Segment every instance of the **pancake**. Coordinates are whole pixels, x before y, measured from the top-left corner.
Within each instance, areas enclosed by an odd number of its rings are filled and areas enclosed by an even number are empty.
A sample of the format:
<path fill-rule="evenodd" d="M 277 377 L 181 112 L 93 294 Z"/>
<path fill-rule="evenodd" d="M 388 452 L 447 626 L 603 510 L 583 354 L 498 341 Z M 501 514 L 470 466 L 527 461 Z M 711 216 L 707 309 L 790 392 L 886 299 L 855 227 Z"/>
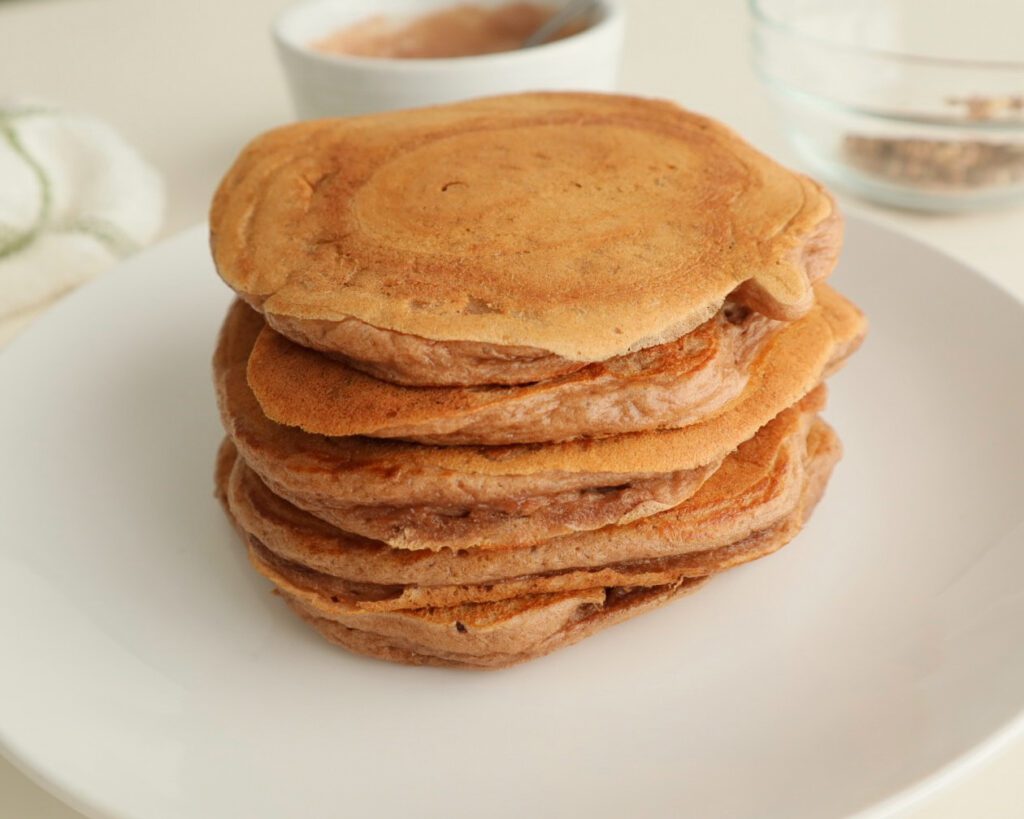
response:
<path fill-rule="evenodd" d="M 331 437 L 360 435 L 448 445 L 467 444 L 496 445 L 558 441 L 579 437 L 602 437 L 622 433 L 684 426 L 712 416 L 739 395 L 746 383 L 748 370 L 756 355 L 781 324 L 735 305 L 728 305 L 712 319 L 677 340 L 586 367 L 568 375 L 528 385 L 475 387 L 404 387 L 381 380 L 297 344 L 266 326 L 259 334 L 248 362 L 248 382 L 264 413 L 275 422 Z"/>
<path fill-rule="evenodd" d="M 593 589 L 569 594 L 531 595 L 507 601 L 384 613 L 333 612 L 327 616 L 304 600 L 286 593 L 281 593 L 292 609 L 332 642 L 358 653 L 404 664 L 476 668 L 500 668 L 533 659 L 576 642 L 604 628 L 660 606 L 699 587 L 710 574 L 659 585 Z M 760 549 L 749 549 L 721 567 L 728 568 L 777 550 L 797 534 L 819 500 L 834 461 L 815 457 L 817 443 L 827 450 L 836 443 L 827 428 L 819 428 L 819 434 L 809 437 L 810 467 L 801 508 L 776 529 L 776 534 Z"/>
<path fill-rule="evenodd" d="M 571 645 L 605 628 L 658 607 L 698 589 L 708 578 L 686 579 L 674 586 L 616 590 L 605 594 L 602 604 L 582 604 L 559 630 L 549 634 L 518 652 L 493 652 L 472 654 L 458 651 L 442 651 L 399 638 L 347 626 L 342 623 L 318 616 L 293 599 L 284 598 L 292 610 L 331 642 L 353 652 L 378 659 L 409 665 L 478 669 L 493 669 L 506 667 L 543 656 L 563 647 Z M 453 627 L 458 631 L 458 620 Z"/>
<path fill-rule="evenodd" d="M 715 315 L 730 294 L 768 317 L 792 321 L 810 311 L 813 283 L 833 268 L 841 240 L 841 220 L 829 195 L 816 182 L 778 166 L 722 125 L 663 101 L 611 95 L 535 93 L 485 99 L 431 108 L 294 124 L 260 136 L 243 151 L 220 185 L 211 207 L 211 246 L 219 275 L 247 302 L 265 313 L 270 325 L 299 344 L 330 353 L 381 379 L 412 385 L 516 384 L 542 380 L 679 338 Z"/>
<path fill-rule="evenodd" d="M 801 498 L 812 476 L 829 474 L 841 452 L 837 437 L 823 422 L 818 421 L 810 432 L 811 450 L 805 453 L 789 494 L 794 497 L 783 515 L 764 525 L 755 518 L 739 532 L 731 534 L 735 541 L 709 527 L 705 541 L 694 537 L 679 550 L 672 553 L 672 524 L 685 531 L 693 522 L 694 512 L 679 514 L 674 510 L 648 519 L 653 525 L 647 528 L 661 538 L 648 547 L 640 546 L 629 559 L 600 565 L 580 566 L 571 541 L 563 538 L 549 544 L 552 551 L 562 548 L 564 561 L 577 566 L 534 574 L 512 573 L 506 578 L 475 585 L 400 586 L 356 584 L 281 558 L 250 534 L 246 539 L 251 560 L 255 568 L 281 589 L 323 615 L 409 609 L 503 600 L 530 594 L 571 592 L 595 587 L 652 586 L 674 582 L 681 578 L 705 576 L 773 552 L 790 539 L 800 524 Z"/>
<path fill-rule="evenodd" d="M 546 447 L 468 448 L 432 447 L 354 437 L 328 438 L 277 425 L 265 418 L 246 381 L 245 365 L 262 321 L 258 314 L 239 302 L 229 313 L 214 362 L 225 427 L 247 461 L 274 492 L 339 527 L 404 548 L 434 548 L 533 543 L 569 531 L 588 530 L 641 517 L 673 506 L 692 495 L 718 466 L 718 461 L 676 469 L 622 472 L 531 468 L 531 463 L 545 460 Z M 459 460 L 468 463 L 473 471 L 458 471 Z"/>
<path fill-rule="evenodd" d="M 255 569 L 284 593 L 320 616 L 345 622 L 360 622 L 359 615 L 427 608 L 446 608 L 459 605 L 500 602 L 540 594 L 567 594 L 591 589 L 664 585 L 685 578 L 706 576 L 775 551 L 795 533 L 800 523 L 787 518 L 734 544 L 665 558 L 635 560 L 591 569 L 570 570 L 559 573 L 517 577 L 480 586 L 418 587 L 405 588 L 401 598 L 375 596 L 389 594 L 389 587 L 359 587 L 281 559 L 250 535 L 247 545 L 250 561 Z"/>
<path fill-rule="evenodd" d="M 823 388 L 817 389 L 796 407 L 788 409 L 732 454 L 692 498 L 671 510 L 625 525 L 561 537 L 525 548 L 403 551 L 345 533 L 304 512 L 273 494 L 235 453 L 229 441 L 222 450 L 219 482 L 227 510 L 249 544 L 272 565 L 301 568 L 336 601 L 353 607 L 383 609 L 440 605 L 454 594 L 479 601 L 525 593 L 520 578 L 531 585 L 540 574 L 546 577 L 544 590 L 574 588 L 608 575 L 607 566 L 617 566 L 619 573 L 635 574 L 667 559 L 734 544 L 777 524 L 797 507 L 808 472 L 805 463 L 808 436 L 817 443 L 826 427 L 820 420 L 811 420 L 824 404 Z M 815 457 L 837 460 L 838 448 L 814 444 Z"/>
<path fill-rule="evenodd" d="M 818 291 L 818 305 L 805 318 L 782 327 L 755 362 L 743 393 L 718 417 L 680 429 L 553 444 L 500 447 L 439 447 L 355 437 L 330 438 L 275 424 L 264 416 L 246 380 L 246 363 L 262 324 L 258 315 L 239 303 L 229 311 L 213 361 L 223 424 L 245 461 L 276 494 L 342 529 L 404 549 L 525 546 L 565 534 L 629 522 L 675 506 L 693 494 L 725 456 L 785 408 L 797 402 L 817 384 L 826 368 L 836 366 L 839 352 L 846 356 L 864 333 L 863 317 L 854 306 L 823 285 Z"/>

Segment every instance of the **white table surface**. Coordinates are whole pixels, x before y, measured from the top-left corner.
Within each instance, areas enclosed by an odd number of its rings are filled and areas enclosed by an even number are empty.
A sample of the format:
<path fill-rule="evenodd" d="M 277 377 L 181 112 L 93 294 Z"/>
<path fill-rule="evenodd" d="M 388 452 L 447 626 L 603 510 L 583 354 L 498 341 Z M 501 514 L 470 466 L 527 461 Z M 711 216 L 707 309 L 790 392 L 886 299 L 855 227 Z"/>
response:
<path fill-rule="evenodd" d="M 0 0 L 0 95 L 29 95 L 103 117 L 113 124 L 166 174 L 169 198 L 165 235 L 203 220 L 213 188 L 239 149 L 252 135 L 291 118 L 285 87 L 267 33 L 270 20 L 286 3 L 281 0 L 173 0 L 15 0 Z M 630 16 L 621 86 L 627 91 L 668 97 L 727 122 L 762 149 L 786 162 L 796 163 L 781 134 L 771 106 L 750 69 L 746 7 L 741 0 L 626 0 Z M 1024 254 L 1021 250 L 1024 209 L 955 216 L 938 216 L 889 211 L 841 196 L 844 209 L 867 214 L 962 259 L 1024 300 Z M 999 819 L 1024 816 L 1024 741 L 1024 736 L 901 817 L 905 819 Z M 80 819 L 80 815 L 58 803 L 0 758 L 0 819 Z"/>

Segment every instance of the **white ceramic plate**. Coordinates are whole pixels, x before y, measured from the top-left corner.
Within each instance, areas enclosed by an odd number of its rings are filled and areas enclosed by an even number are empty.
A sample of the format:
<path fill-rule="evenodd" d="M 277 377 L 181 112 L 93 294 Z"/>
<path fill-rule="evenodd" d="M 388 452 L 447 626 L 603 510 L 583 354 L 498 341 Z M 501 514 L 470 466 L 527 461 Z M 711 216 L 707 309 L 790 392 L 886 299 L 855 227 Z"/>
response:
<path fill-rule="evenodd" d="M 124 819 L 375 817 L 694 816 L 703 819 L 834 817 L 874 807 L 883 814 L 942 782 L 1014 730 L 1024 702 L 1024 308 L 954 261 L 877 227 L 853 222 L 836 285 L 863 306 L 873 323 L 869 341 L 833 383 L 829 416 L 848 450 L 810 527 L 782 553 L 718 578 L 698 594 L 539 661 L 495 674 L 412 669 L 347 655 L 302 626 L 253 574 L 211 494 L 213 456 L 219 437 L 208 362 L 228 294 L 213 274 L 200 228 L 159 247 L 64 301 L 0 356 L 0 745 L 17 764 L 88 815 Z"/>

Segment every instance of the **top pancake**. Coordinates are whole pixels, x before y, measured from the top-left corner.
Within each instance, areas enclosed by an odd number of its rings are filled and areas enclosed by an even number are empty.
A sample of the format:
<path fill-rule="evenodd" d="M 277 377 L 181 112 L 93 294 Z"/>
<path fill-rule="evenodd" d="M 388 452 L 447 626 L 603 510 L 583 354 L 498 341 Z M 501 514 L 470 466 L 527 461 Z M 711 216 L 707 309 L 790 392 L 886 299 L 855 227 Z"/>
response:
<path fill-rule="evenodd" d="M 707 320 L 736 288 L 749 306 L 775 318 L 792 319 L 805 313 L 814 301 L 810 283 L 832 269 L 839 245 L 839 220 L 830 198 L 813 181 L 778 166 L 722 126 L 665 102 L 612 95 L 526 94 L 364 117 L 299 123 L 262 135 L 245 149 L 218 189 L 211 212 L 211 243 L 219 274 L 249 303 L 265 312 L 271 325 L 300 343 L 341 355 L 386 378 L 406 383 L 476 383 L 473 365 L 459 375 L 461 348 L 425 351 L 408 371 L 395 347 L 418 341 L 471 344 L 467 355 L 492 359 L 487 380 L 505 384 L 537 378 L 536 369 L 517 364 L 539 360 L 544 378 L 583 362 L 599 361 L 676 338 Z M 457 375 L 447 377 L 438 363 L 451 363 Z M 514 374 L 500 379 L 502 364 Z"/>

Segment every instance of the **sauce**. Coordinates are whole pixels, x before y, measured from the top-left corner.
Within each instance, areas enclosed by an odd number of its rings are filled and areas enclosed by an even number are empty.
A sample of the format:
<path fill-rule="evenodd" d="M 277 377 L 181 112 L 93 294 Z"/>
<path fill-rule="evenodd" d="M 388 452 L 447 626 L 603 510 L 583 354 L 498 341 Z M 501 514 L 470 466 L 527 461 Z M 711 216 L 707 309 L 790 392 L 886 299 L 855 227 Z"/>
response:
<path fill-rule="evenodd" d="M 470 4 L 461 4 L 410 20 L 399 20 L 382 15 L 377 15 L 342 28 L 323 38 L 310 43 L 311 49 L 324 53 L 366 57 L 420 59 L 462 57 L 517 50 L 526 38 L 553 16 L 556 10 L 548 6 L 527 2 L 511 2 L 497 7 L 483 7 Z M 578 33 L 586 27 L 586 22 L 575 21 L 556 33 L 549 41 L 561 39 Z"/>

